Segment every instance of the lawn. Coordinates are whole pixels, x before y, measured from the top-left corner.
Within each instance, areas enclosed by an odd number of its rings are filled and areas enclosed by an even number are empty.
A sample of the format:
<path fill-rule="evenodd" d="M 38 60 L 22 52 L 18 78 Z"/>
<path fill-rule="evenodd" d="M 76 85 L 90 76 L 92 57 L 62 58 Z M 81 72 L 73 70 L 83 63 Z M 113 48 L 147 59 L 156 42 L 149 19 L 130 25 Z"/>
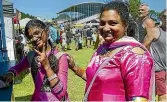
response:
<path fill-rule="evenodd" d="M 84 93 L 85 85 L 85 81 L 84 81 L 73 73 L 70 69 L 69 71 L 68 78 L 68 91 L 70 100 L 75 101 L 81 101 L 83 97 Z M 15 84 L 14 87 L 14 92 L 15 100 L 18 101 L 30 101 L 31 97 L 32 94 L 34 89 L 34 85 L 32 79 L 31 74 L 29 74 L 22 80 L 24 81 L 20 84 Z M 84 47 L 83 49 L 76 51 L 74 49 L 74 44 L 72 44 L 72 49 L 74 50 L 65 51 L 68 53 L 73 56 L 76 62 L 76 64 L 84 68 L 86 68 L 87 65 L 92 55 L 92 53 L 95 51 L 91 48 L 88 48 Z"/>

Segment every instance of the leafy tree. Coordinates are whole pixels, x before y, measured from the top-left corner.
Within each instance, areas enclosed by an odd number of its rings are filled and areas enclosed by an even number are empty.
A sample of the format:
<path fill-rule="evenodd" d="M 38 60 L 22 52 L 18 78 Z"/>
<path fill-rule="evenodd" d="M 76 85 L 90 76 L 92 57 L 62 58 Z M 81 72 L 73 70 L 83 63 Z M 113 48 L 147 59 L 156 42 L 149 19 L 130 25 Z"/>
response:
<path fill-rule="evenodd" d="M 52 20 L 55 20 L 55 18 L 52 18 Z"/>
<path fill-rule="evenodd" d="M 123 1 L 129 4 L 129 9 L 131 14 L 133 18 L 137 18 L 138 16 L 138 8 L 140 4 L 140 0 L 103 0 L 103 2 L 108 3 L 112 1 Z"/>
<path fill-rule="evenodd" d="M 27 18 L 31 18 L 32 19 L 36 18 L 36 17 L 29 14 L 28 13 L 26 14 L 22 12 L 21 13 L 21 19 Z"/>
<path fill-rule="evenodd" d="M 138 18 L 138 9 L 140 4 L 140 0 L 129 0 L 129 9 L 131 14 L 134 19 Z"/>

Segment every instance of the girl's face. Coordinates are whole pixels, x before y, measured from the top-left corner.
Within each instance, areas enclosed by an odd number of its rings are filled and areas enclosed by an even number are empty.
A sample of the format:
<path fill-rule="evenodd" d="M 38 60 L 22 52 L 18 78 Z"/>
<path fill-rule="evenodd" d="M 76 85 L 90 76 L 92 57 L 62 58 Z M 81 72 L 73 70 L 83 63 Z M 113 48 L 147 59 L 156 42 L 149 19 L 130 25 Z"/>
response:
<path fill-rule="evenodd" d="M 114 42 L 115 41 L 119 39 L 124 36 L 126 27 L 125 25 L 122 21 L 119 14 L 114 10 L 109 10 L 107 11 L 103 11 L 102 15 L 101 13 L 99 28 L 99 31 L 104 40 L 108 43 Z"/>
<path fill-rule="evenodd" d="M 48 43 L 47 42 L 48 35 L 46 30 L 42 29 L 39 29 L 31 28 L 28 30 L 29 34 L 28 32 L 29 36 L 28 34 L 30 42 L 32 43 L 35 48 L 40 49 L 42 48 L 44 43 Z"/>

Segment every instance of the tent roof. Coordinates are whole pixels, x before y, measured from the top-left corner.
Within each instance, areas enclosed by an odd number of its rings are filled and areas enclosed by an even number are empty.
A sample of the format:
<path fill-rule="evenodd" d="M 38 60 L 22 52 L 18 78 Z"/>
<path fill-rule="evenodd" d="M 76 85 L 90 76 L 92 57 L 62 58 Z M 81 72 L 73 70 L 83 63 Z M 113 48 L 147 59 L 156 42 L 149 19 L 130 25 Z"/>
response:
<path fill-rule="evenodd" d="M 97 6 L 98 7 L 102 5 L 104 5 L 104 3 L 100 2 L 84 2 L 86 3 L 82 3 L 74 5 L 73 5 L 57 13 L 57 14 L 65 12 L 77 12 L 85 14 L 85 11 L 86 13 L 89 9 L 90 4 L 91 5 L 95 5 L 95 9 L 94 7 L 95 10 Z M 81 10 L 81 8 L 83 8 L 84 6 L 84 10 Z"/>

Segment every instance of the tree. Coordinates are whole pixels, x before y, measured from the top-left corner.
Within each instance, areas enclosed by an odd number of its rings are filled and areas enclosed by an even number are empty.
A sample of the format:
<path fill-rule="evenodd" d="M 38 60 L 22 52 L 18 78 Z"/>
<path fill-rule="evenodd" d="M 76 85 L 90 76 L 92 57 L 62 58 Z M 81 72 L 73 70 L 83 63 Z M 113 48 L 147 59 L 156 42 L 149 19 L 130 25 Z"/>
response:
<path fill-rule="evenodd" d="M 138 18 L 138 9 L 140 4 L 140 0 L 129 0 L 129 9 L 131 14 L 134 19 Z"/>
<path fill-rule="evenodd" d="M 22 12 L 21 13 L 21 19 L 27 18 L 31 18 L 32 19 L 36 18 L 36 17 L 29 14 L 28 13 L 26 14 Z"/>

